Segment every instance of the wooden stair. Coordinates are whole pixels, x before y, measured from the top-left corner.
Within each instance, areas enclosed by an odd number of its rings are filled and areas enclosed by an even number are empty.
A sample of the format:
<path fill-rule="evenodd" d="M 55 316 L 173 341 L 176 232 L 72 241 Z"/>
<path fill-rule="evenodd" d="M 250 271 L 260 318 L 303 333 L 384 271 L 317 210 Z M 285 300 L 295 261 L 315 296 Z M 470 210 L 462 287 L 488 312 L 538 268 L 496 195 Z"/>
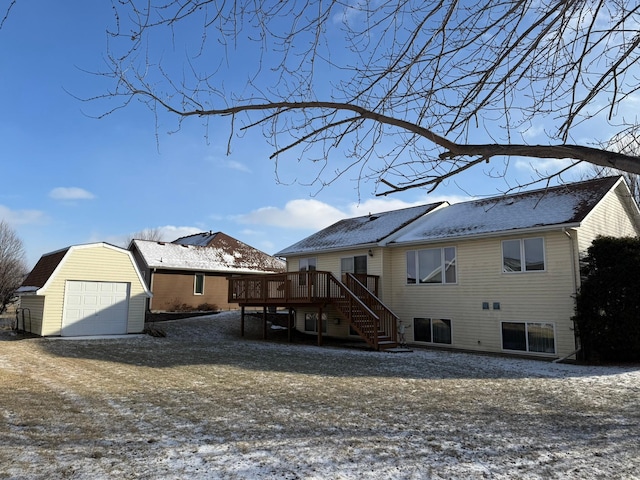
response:
<path fill-rule="evenodd" d="M 346 274 L 344 284 L 333 277 L 332 291 L 334 287 L 339 291 L 339 295 L 331 295 L 332 303 L 342 318 L 375 350 L 384 350 L 397 347 L 397 316 L 389 309 L 352 274 Z"/>

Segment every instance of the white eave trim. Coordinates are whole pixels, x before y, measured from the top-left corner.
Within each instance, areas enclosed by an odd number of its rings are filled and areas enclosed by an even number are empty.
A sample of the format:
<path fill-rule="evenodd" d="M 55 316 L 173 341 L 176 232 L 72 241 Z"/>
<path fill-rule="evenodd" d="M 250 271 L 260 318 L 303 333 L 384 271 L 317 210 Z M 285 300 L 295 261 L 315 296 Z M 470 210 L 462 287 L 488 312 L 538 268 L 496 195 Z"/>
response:
<path fill-rule="evenodd" d="M 494 237 L 494 238 L 511 236 L 524 235 L 547 232 L 551 231 L 578 228 L 582 224 L 578 223 L 571 223 L 532 227 L 510 230 L 506 230 L 468 235 L 457 235 L 438 238 L 420 239 L 398 243 L 391 243 L 386 246 L 393 247 L 399 247 L 417 245 L 441 243 L 452 243 L 450 242 Z"/>
<path fill-rule="evenodd" d="M 377 248 L 383 246 L 383 240 L 379 243 L 373 242 L 374 243 L 360 244 L 351 246 L 335 247 L 322 249 L 312 250 L 308 250 L 296 252 L 286 253 L 283 258 L 299 257 L 302 256 L 312 256 L 320 254 L 339 252 L 344 252 L 354 250 L 360 250 L 364 249 Z"/>

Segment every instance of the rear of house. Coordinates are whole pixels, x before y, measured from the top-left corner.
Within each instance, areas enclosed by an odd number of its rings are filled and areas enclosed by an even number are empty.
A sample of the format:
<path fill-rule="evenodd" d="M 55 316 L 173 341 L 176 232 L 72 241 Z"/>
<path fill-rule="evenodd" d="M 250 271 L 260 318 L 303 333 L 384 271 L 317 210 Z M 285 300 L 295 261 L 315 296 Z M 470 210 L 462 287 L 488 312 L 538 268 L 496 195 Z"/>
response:
<path fill-rule="evenodd" d="M 638 209 L 623 179 L 611 177 L 541 190 L 451 205 L 434 205 L 397 228 L 388 229 L 384 221 L 379 224 L 381 235 L 365 236 L 358 228 L 374 229 L 378 218 L 391 218 L 394 212 L 359 218 L 357 222 L 340 222 L 289 247 L 278 254 L 287 257 L 287 271 L 327 271 L 340 278 L 347 272 L 376 276 L 379 299 L 397 315 L 409 344 L 487 352 L 523 354 L 552 358 L 570 356 L 577 348 L 573 321 L 575 295 L 580 285 L 579 261 L 592 241 L 599 235 L 620 237 L 640 235 L 640 217 Z M 355 333 L 329 306 L 320 312 L 316 308 L 302 307 L 297 309 L 296 328 L 309 333 L 319 332 L 338 337 L 355 337 Z M 323 319 L 321 327 L 317 319 L 321 312 Z"/>
<path fill-rule="evenodd" d="M 131 255 L 127 250 L 104 243 L 96 243 L 69 247 L 43 256 L 25 280 L 18 292 L 21 298 L 19 327 L 32 333 L 43 336 L 72 336 L 125 334 L 142 332 L 144 328 L 146 299 L 151 295 L 146 287 Z"/>

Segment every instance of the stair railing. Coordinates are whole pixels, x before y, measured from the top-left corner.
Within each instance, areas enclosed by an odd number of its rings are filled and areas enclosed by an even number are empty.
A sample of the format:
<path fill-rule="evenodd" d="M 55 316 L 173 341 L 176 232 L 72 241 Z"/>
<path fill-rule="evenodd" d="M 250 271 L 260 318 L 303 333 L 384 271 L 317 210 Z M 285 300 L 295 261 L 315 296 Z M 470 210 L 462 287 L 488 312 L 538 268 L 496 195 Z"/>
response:
<path fill-rule="evenodd" d="M 362 300 L 371 310 L 375 312 L 380 319 L 380 325 L 385 334 L 390 337 L 392 341 L 397 342 L 397 322 L 399 317 L 394 313 L 358 279 L 358 277 L 348 272 L 345 276 L 347 288 Z"/>

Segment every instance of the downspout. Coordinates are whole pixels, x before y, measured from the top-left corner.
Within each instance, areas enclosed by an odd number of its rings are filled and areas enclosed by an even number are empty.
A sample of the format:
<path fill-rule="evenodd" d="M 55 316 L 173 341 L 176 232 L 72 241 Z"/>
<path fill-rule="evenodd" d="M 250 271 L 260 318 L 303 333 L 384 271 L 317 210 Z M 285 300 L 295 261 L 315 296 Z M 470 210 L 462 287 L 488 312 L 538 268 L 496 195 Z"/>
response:
<path fill-rule="evenodd" d="M 577 300 L 578 288 L 578 269 L 575 263 L 579 261 L 578 253 L 576 249 L 575 240 L 573 236 L 566 228 L 563 228 L 563 232 L 569 239 L 570 243 L 572 272 L 573 281 L 574 301 Z M 577 328 L 574 320 L 573 325 L 574 331 L 575 351 L 559 360 L 560 361 L 566 360 L 569 357 L 575 355 L 577 360 L 577 354 L 581 349 Z"/>

